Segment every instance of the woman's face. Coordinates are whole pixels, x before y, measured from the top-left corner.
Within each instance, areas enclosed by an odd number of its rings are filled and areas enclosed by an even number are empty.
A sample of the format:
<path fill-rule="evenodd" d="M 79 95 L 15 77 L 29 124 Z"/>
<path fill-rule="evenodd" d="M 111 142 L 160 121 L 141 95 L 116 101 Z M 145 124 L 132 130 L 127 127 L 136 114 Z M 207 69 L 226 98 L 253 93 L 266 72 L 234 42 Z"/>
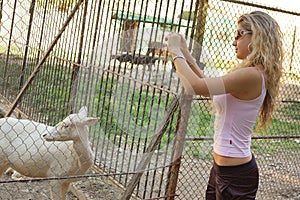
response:
<path fill-rule="evenodd" d="M 251 50 L 251 47 L 250 42 L 251 44 L 252 31 L 247 30 L 240 25 L 242 24 L 238 24 L 237 29 L 235 33 L 235 38 L 232 44 L 234 46 L 235 46 L 236 57 L 239 59 L 246 59 L 248 55 L 249 55 Z M 248 47 L 249 45 L 249 49 Z"/>

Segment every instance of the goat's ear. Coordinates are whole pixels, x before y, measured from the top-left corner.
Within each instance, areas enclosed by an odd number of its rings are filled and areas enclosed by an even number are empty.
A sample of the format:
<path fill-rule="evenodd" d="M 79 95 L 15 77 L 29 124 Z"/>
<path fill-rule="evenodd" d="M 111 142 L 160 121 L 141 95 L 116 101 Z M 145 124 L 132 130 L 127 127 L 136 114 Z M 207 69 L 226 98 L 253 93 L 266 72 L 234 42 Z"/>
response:
<path fill-rule="evenodd" d="M 78 114 L 83 117 L 86 117 L 87 115 L 87 108 L 88 107 L 84 106 L 79 110 L 79 113 Z"/>
<path fill-rule="evenodd" d="M 97 122 L 98 120 L 98 118 L 92 117 L 86 117 L 84 120 L 84 124 L 89 126 L 90 125 L 91 125 Z"/>

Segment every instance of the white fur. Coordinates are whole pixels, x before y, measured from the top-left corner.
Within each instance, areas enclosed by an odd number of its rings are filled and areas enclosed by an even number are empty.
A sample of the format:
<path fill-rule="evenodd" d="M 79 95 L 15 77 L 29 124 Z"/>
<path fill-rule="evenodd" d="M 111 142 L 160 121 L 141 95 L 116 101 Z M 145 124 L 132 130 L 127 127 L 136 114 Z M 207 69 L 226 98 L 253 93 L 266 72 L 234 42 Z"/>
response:
<path fill-rule="evenodd" d="M 84 106 L 77 114 L 71 114 L 62 121 L 53 127 L 40 123 L 28 120 L 21 120 L 9 117 L 0 119 L 0 174 L 10 167 L 25 176 L 32 177 L 56 177 L 72 175 L 82 175 L 90 168 L 93 163 L 94 155 L 89 143 L 89 126 L 97 121 L 97 118 L 87 117 L 87 110 Z M 77 180 L 73 179 L 64 179 L 60 180 L 50 181 L 51 187 L 51 195 L 52 199 L 65 199 L 67 190 L 70 183 Z"/>

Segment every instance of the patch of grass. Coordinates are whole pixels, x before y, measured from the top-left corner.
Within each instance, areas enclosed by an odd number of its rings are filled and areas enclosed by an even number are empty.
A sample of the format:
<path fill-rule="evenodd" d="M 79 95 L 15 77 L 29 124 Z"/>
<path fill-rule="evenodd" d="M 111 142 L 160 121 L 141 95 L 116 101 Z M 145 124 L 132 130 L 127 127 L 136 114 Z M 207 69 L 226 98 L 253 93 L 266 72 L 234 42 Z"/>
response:
<path fill-rule="evenodd" d="M 283 151 L 299 152 L 299 144 L 294 141 L 294 139 L 285 139 L 280 138 L 276 139 L 256 139 L 252 140 L 252 144 L 251 149 L 257 154 L 268 154 L 272 155 L 278 153 L 285 152 Z"/>
<path fill-rule="evenodd" d="M 212 146 L 213 142 L 212 140 L 199 140 L 195 141 L 190 141 L 186 142 L 185 148 L 185 152 L 189 155 L 191 155 L 191 156 L 203 159 L 213 160 L 212 150 Z"/>
<path fill-rule="evenodd" d="M 293 102 L 289 103 L 285 106 L 279 110 L 279 114 L 280 113 L 284 116 L 290 119 L 299 120 L 300 120 L 300 103 L 296 102 Z"/>
<path fill-rule="evenodd" d="M 260 133 L 261 131 L 260 135 L 276 136 L 299 135 L 299 126 L 300 126 L 299 122 L 295 122 L 287 121 L 280 119 L 273 119 L 272 123 L 266 131 L 261 130 Z"/>
<path fill-rule="evenodd" d="M 36 77 L 30 86 L 27 94 L 31 94 L 24 96 L 22 101 L 35 109 L 35 113 L 39 113 L 39 119 L 50 124 L 56 123 L 66 117 L 68 113 L 68 105 L 70 100 L 71 82 L 71 74 L 68 66 L 52 65 L 49 63 L 43 65 Z"/>
<path fill-rule="evenodd" d="M 110 77 L 103 77 L 102 81 L 99 81 L 97 85 L 97 95 L 94 100 L 96 109 L 98 109 L 99 116 L 101 116 L 101 126 L 105 132 L 106 136 L 112 140 L 114 139 L 116 135 L 126 137 L 127 142 L 141 145 L 137 143 L 143 143 L 150 140 L 159 125 L 162 121 L 167 105 L 172 99 L 168 99 L 169 97 L 161 93 L 161 91 L 156 90 L 148 86 L 135 86 L 134 83 L 128 80 L 117 80 Z M 166 133 L 162 139 L 161 148 L 163 148 L 166 144 L 172 140 L 173 136 L 167 133 Z M 176 118 L 171 121 L 171 127 L 175 128 Z"/>
<path fill-rule="evenodd" d="M 58 0 L 60 1 L 54 0 L 48 0 L 50 1 L 42 0 L 37 0 L 37 5 L 40 7 L 44 7 L 46 3 L 50 3 L 55 8 L 59 10 L 59 11 L 66 12 L 78 1 L 74 0 Z"/>
<path fill-rule="evenodd" d="M 138 137 L 140 138 L 133 142 L 140 142 L 151 138 L 155 128 L 161 122 L 162 118 L 154 118 L 155 113 L 155 109 L 154 105 L 160 105 L 165 108 L 166 106 L 166 100 L 164 96 L 153 95 L 147 92 L 147 88 L 143 88 L 133 89 L 132 83 L 123 83 L 119 85 L 111 78 L 106 78 L 103 84 L 98 83 L 97 92 L 99 95 L 94 102 L 100 103 L 103 105 L 98 107 L 102 109 L 100 113 L 103 122 L 105 122 L 102 127 L 106 127 L 106 132 L 109 134 L 125 135 L 130 136 L 128 140 L 132 139 L 132 141 Z M 187 137 L 213 137 L 213 127 L 214 117 L 210 110 L 207 109 L 207 105 L 193 102 L 190 116 Z M 272 125 L 266 130 L 268 131 L 261 130 L 257 133 L 260 135 L 276 136 L 281 135 L 298 135 L 299 123 L 286 121 L 277 119 L 274 119 Z M 263 141 L 256 141 L 254 145 L 254 149 L 259 152 L 263 152 L 274 153 L 277 147 L 270 145 L 266 147 Z M 162 140 L 161 147 L 165 146 L 173 140 L 176 123 L 175 118 L 170 126 L 174 127 L 170 134 L 165 134 Z M 207 156 L 206 154 L 198 153 L 196 152 L 203 152 L 203 146 L 198 146 L 194 145 L 190 152 L 195 156 Z M 283 140 L 279 147 L 287 146 L 291 150 L 295 150 L 297 149 L 295 145 L 286 145 L 285 140 Z M 212 141 L 202 141 L 203 144 L 209 143 L 212 144 Z M 159 114 L 163 114 L 164 110 Z M 279 139 L 275 141 L 281 141 Z"/>
<path fill-rule="evenodd" d="M 11 56 L 12 55 L 14 57 L 19 57 L 21 56 L 23 52 L 23 48 L 18 47 L 13 45 L 11 45 L 9 51 Z M 5 54 L 5 56 L 6 56 L 8 49 L 8 48 L 9 47 L 5 46 L 0 45 L 0 54 Z"/>
<path fill-rule="evenodd" d="M 277 152 L 286 151 L 286 150 L 290 151 L 299 152 L 299 144 L 296 143 L 293 138 L 276 138 L 274 139 L 260 139 L 252 140 L 252 149 L 257 153 L 263 154 L 265 153 L 272 154 L 276 154 Z M 274 119 L 269 127 L 266 131 L 262 130 L 258 130 L 258 135 L 263 136 L 286 136 L 299 135 L 299 127 L 300 123 L 296 122 L 285 121 L 281 119 Z"/>

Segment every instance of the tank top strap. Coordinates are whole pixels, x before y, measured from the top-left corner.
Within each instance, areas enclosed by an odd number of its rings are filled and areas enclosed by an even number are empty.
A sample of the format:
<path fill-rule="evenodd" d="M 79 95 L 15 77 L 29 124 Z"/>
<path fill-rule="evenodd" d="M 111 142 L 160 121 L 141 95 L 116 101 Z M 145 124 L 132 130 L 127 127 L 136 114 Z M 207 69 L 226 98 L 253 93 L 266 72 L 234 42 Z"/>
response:
<path fill-rule="evenodd" d="M 264 94 L 266 91 L 265 80 L 264 75 L 261 71 L 262 79 L 262 87 L 261 94 Z"/>

